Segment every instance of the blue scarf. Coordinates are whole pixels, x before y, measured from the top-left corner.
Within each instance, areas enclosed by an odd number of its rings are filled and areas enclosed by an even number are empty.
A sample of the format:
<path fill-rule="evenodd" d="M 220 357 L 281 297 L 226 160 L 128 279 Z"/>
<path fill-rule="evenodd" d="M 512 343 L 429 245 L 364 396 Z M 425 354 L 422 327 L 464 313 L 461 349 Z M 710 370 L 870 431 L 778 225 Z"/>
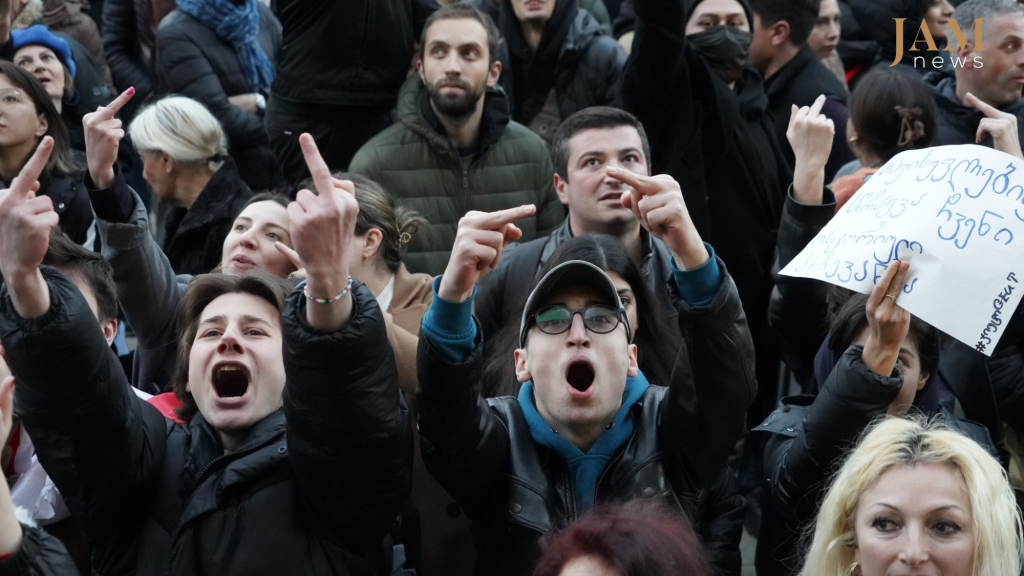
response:
<path fill-rule="evenodd" d="M 234 48 L 243 72 L 249 81 L 253 92 L 259 93 L 267 91 L 275 75 L 275 70 L 269 58 L 257 40 L 260 28 L 260 23 L 257 0 L 246 0 L 243 5 L 237 6 L 228 0 L 177 0 L 178 8 L 197 19 L 215 32 L 220 39 L 228 43 Z"/>
<path fill-rule="evenodd" d="M 574 481 L 574 490 L 578 514 L 582 515 L 590 511 L 595 505 L 596 487 L 597 481 L 616 450 L 626 442 L 632 433 L 634 424 L 629 416 L 631 406 L 640 400 L 650 385 L 641 371 L 638 376 L 627 378 L 622 398 L 623 402 L 613 421 L 613 425 L 602 433 L 589 451 L 585 453 L 552 430 L 540 415 L 536 408 L 532 381 L 527 381 L 520 389 L 518 400 L 534 441 L 554 449 L 564 458 L 569 465 Z"/>

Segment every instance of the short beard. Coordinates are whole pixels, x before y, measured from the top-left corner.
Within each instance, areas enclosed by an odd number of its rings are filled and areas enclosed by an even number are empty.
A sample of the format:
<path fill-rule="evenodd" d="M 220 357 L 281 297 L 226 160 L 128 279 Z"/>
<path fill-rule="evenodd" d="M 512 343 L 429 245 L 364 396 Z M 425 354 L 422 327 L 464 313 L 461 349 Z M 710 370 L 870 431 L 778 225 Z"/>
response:
<path fill-rule="evenodd" d="M 456 81 L 464 91 L 462 96 L 445 95 L 440 92 L 444 84 L 452 83 L 453 81 L 446 78 L 427 85 L 428 93 L 437 113 L 454 121 L 464 121 L 476 111 L 477 103 L 484 94 L 484 88 L 475 89 L 463 80 Z"/>

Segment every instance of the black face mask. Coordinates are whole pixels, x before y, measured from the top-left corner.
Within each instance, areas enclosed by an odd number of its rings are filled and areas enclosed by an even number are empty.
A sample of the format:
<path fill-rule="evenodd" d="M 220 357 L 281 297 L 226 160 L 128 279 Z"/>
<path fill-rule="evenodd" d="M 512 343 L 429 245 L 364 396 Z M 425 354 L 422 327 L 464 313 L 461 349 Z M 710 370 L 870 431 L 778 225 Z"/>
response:
<path fill-rule="evenodd" d="M 739 77 L 749 58 L 752 34 L 727 25 L 720 25 L 704 31 L 687 36 L 686 40 L 699 53 L 706 64 L 710 67 L 727 83 L 735 82 Z"/>

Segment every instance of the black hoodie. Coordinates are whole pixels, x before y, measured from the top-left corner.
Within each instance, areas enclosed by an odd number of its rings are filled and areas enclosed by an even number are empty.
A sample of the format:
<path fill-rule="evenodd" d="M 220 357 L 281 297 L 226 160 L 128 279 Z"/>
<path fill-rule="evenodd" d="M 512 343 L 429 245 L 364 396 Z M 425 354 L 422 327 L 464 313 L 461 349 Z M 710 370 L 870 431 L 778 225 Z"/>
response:
<path fill-rule="evenodd" d="M 937 123 L 937 131 L 933 146 L 960 144 L 976 144 L 976 135 L 979 124 L 985 116 L 979 110 L 963 104 L 956 95 L 956 79 L 953 74 L 939 71 L 930 73 L 924 77 L 924 82 L 933 90 L 933 98 L 938 112 Z M 1018 118 L 1018 135 L 1024 148 L 1024 100 L 1019 100 L 1012 105 L 1000 108 L 1001 111 L 1012 114 Z M 980 144 L 993 148 L 993 142 L 991 136 L 987 136 Z"/>

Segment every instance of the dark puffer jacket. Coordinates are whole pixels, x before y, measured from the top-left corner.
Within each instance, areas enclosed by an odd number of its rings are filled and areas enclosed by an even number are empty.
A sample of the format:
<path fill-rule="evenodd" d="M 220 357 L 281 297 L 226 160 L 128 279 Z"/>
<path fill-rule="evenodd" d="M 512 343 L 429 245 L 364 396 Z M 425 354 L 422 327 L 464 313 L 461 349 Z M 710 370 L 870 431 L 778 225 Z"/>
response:
<path fill-rule="evenodd" d="M 158 53 L 156 65 L 160 92 L 184 95 L 203 103 L 221 123 L 228 138 L 229 152 L 236 162 L 242 178 L 251 188 L 259 190 L 271 188 L 284 181 L 271 150 L 261 115 L 244 111 L 229 102 L 228 97 L 255 92 L 242 70 L 234 48 L 219 38 L 213 30 L 194 17 L 177 9 L 163 20 L 157 33 Z M 276 59 L 281 43 L 281 26 L 270 9 L 257 2 L 260 26 L 258 41 L 272 63 Z"/>
<path fill-rule="evenodd" d="M 956 78 L 952 73 L 940 72 L 931 72 L 925 76 L 924 82 L 932 88 L 933 96 L 938 112 L 937 133 L 932 145 L 937 146 L 959 144 L 975 144 L 978 126 L 985 117 L 981 111 L 963 104 L 956 95 Z M 1018 138 L 1024 147 L 1024 98 L 999 110 L 1017 116 Z M 989 147 L 993 147 L 992 137 L 987 135 L 980 144 Z"/>
<path fill-rule="evenodd" d="M 283 27 L 283 42 L 272 92 L 276 96 L 290 101 L 350 106 L 389 106 L 395 104 L 395 97 L 408 73 L 415 44 L 429 15 L 439 7 L 435 0 L 275 0 L 275 12 Z"/>
<path fill-rule="evenodd" d="M 175 273 L 196 275 L 208 272 L 221 263 L 223 243 L 236 217 L 244 205 L 254 194 L 242 180 L 232 158 L 227 158 L 222 166 L 214 175 L 189 209 L 178 208 L 170 213 L 166 225 L 166 239 L 164 249 Z"/>
<path fill-rule="evenodd" d="M 616 98 L 619 77 L 627 58 L 625 51 L 611 36 L 605 34 L 597 20 L 585 10 L 577 10 L 559 55 L 555 73 L 554 89 L 556 94 L 559 114 L 562 119 L 586 107 L 611 105 Z M 503 75 L 514 76 L 512 68 L 515 64 L 511 57 L 503 53 Z M 518 89 L 514 82 L 508 82 L 512 91 Z M 518 119 L 518 110 L 513 116 Z"/>
<path fill-rule="evenodd" d="M 0 561 L 0 576 L 78 576 L 79 572 L 63 544 L 56 538 L 39 528 L 22 524 L 23 537 L 18 550 L 12 556 Z"/>
<path fill-rule="evenodd" d="M 413 74 L 402 88 L 398 106 L 399 122 L 389 127 L 366 143 L 353 158 L 349 171 L 364 175 L 381 184 L 398 202 L 415 210 L 430 222 L 414 235 L 404 262 L 411 273 L 441 274 L 447 266 L 459 219 L 471 210 L 490 212 L 532 203 L 538 209 L 533 217 L 521 219 L 516 224 L 523 231 L 522 241 L 528 241 L 545 235 L 563 222 L 565 211 L 554 190 L 553 181 L 554 170 L 545 143 L 527 128 L 510 120 L 507 97 L 499 88 L 486 92 L 477 151 L 466 164 L 455 146 L 444 134 L 429 105 L 427 92 L 418 74 Z"/>
<path fill-rule="evenodd" d="M 137 95 L 123 108 L 122 116 L 129 120 L 145 99 L 154 92 L 156 84 L 155 64 L 156 52 L 156 29 L 163 17 L 175 8 L 173 0 L 103 0 L 102 29 L 103 45 L 115 87 L 121 91 L 134 86 Z"/>
<path fill-rule="evenodd" d="M 573 482 L 568 464 L 560 454 L 534 440 L 517 398 L 482 399 L 477 374 L 484 344 L 479 337 L 471 354 L 461 363 L 445 359 L 428 337 L 421 337 L 418 358 L 420 381 L 419 410 L 422 454 L 429 471 L 470 516 L 479 554 L 475 573 L 491 576 L 531 574 L 540 553 L 539 539 L 578 519 Z M 634 432 L 612 456 L 596 484 L 596 502 L 618 502 L 638 498 L 661 498 L 674 507 L 693 513 L 701 504 L 700 492 L 719 472 L 745 424 L 745 410 L 757 391 L 753 371 L 753 349 L 736 289 L 721 260 L 717 260 L 723 277 L 718 292 L 708 305 L 696 308 L 677 298 L 680 327 L 692 337 L 692 348 L 680 347 L 679 356 L 688 355 L 697 389 L 651 385 L 629 410 Z"/>
<path fill-rule="evenodd" d="M 199 414 L 186 424 L 174 424 L 131 392 L 118 359 L 107 345 L 83 297 L 65 276 L 45 266 L 43 272 L 51 293 L 51 308 L 42 317 L 26 320 L 16 314 L 5 286 L 0 292 L 0 332 L 13 373 L 19 374 L 15 402 L 44 466 L 91 539 L 93 570 L 106 575 L 151 574 L 184 575 L 203 574 L 391 574 L 390 560 L 383 557 L 383 541 L 409 492 L 411 460 L 411 435 L 405 406 L 398 391 L 394 360 L 379 307 L 370 291 L 358 283 L 353 289 L 354 311 L 348 324 L 332 332 L 319 332 L 305 323 L 305 300 L 298 291 L 289 295 L 282 318 L 285 383 L 284 406 L 253 425 L 234 451 L 225 453 L 215 429 Z"/>
<path fill-rule="evenodd" d="M 757 550 L 756 567 L 759 574 L 796 575 L 802 563 L 802 556 L 797 547 L 798 539 L 807 523 L 814 519 L 829 477 L 847 451 L 853 447 L 865 428 L 876 418 L 885 415 L 889 406 L 896 398 L 903 384 L 902 374 L 895 368 L 891 377 L 876 375 L 862 361 L 863 345 L 849 348 L 840 359 L 817 397 L 800 396 L 783 399 L 782 406 L 752 431 L 770 433 L 764 453 L 765 487 L 766 500 Z M 976 441 L 995 455 L 994 445 L 986 428 L 975 423 L 959 420 L 944 410 L 940 413 L 948 424 Z"/>

